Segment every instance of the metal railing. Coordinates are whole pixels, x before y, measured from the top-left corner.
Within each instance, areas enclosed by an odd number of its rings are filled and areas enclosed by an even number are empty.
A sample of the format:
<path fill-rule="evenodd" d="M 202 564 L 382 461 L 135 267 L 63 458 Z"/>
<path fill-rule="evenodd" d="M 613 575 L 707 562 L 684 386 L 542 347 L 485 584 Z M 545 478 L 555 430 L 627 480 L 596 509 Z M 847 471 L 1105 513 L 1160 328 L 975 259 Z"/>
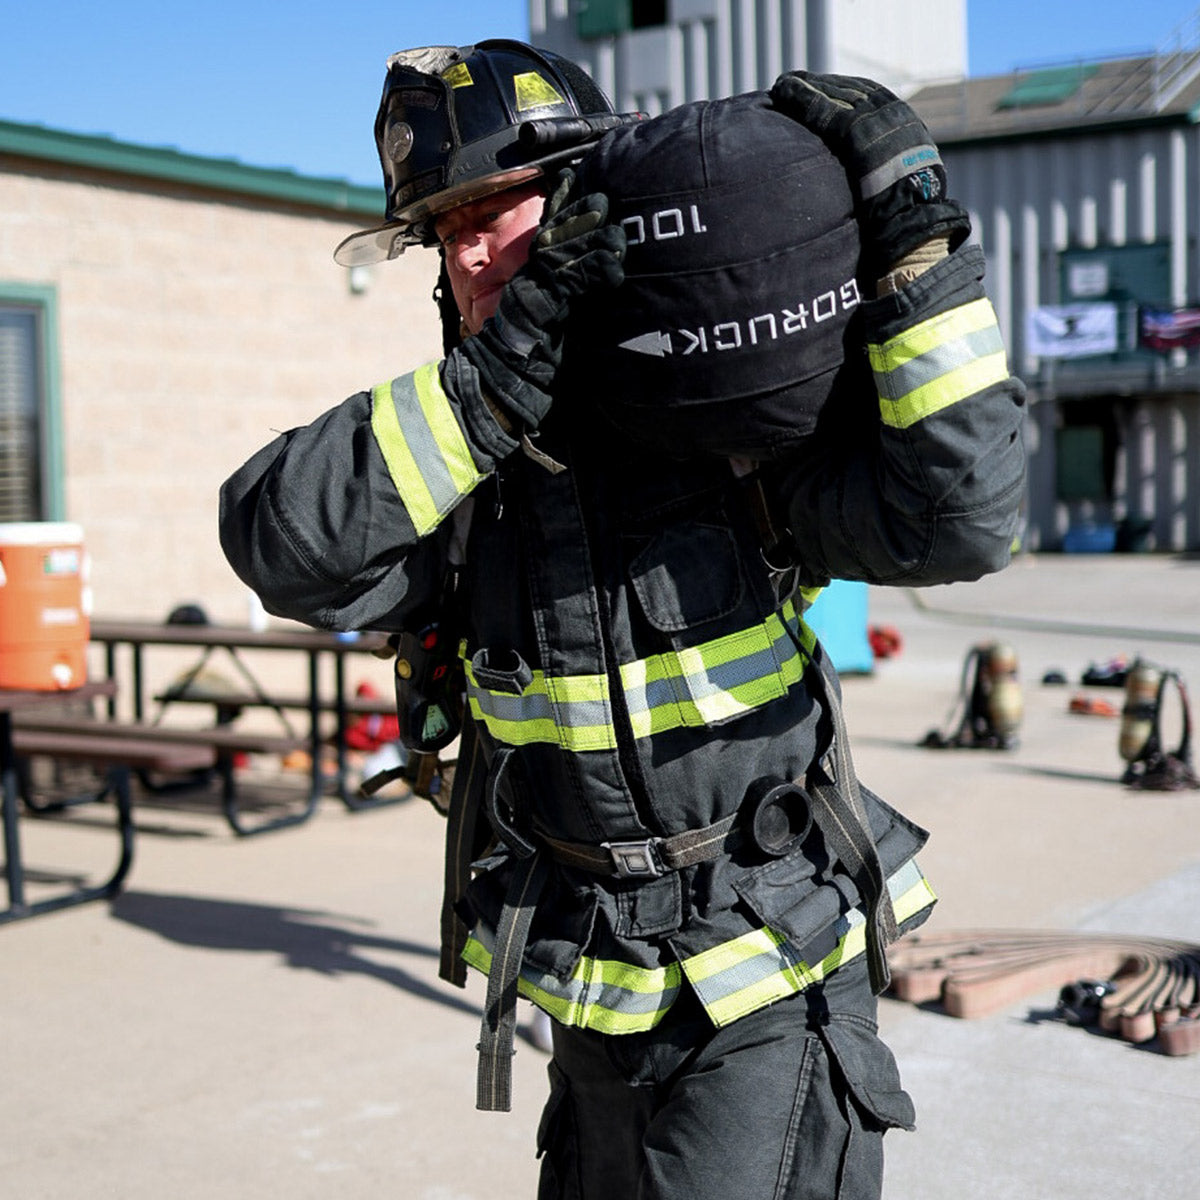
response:
<path fill-rule="evenodd" d="M 1042 106 L 1000 108 L 986 115 L 985 124 L 990 131 L 1014 129 L 1052 119 L 1147 115 L 1160 112 L 1200 75 L 1200 8 L 1177 25 L 1168 37 L 1154 50 L 1022 64 L 1007 73 L 1009 95 L 1036 75 L 1078 71 L 1079 87 L 1057 104 Z M 940 94 L 922 97 L 921 113 L 943 130 L 968 131 L 968 126 L 982 119 L 980 113 L 971 114 L 969 101 L 973 80 L 963 78 L 956 86 L 940 88 Z M 1117 62 L 1130 62 L 1130 67 L 1123 77 L 1110 69 L 1101 80 L 1090 80 L 1088 68 L 1105 67 Z"/>
<path fill-rule="evenodd" d="M 1159 111 L 1200 73 L 1200 10 L 1196 10 L 1179 24 L 1166 41 L 1158 47 L 1153 59 L 1153 102 L 1155 111 Z"/>

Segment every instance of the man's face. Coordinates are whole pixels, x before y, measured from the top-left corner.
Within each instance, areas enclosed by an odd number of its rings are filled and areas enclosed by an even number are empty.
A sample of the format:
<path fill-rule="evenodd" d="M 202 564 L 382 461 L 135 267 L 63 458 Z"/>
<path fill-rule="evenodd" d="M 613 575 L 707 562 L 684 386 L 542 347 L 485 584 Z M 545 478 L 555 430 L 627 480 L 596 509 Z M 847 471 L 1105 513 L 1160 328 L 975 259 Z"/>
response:
<path fill-rule="evenodd" d="M 527 259 L 530 245 L 541 218 L 545 200 L 542 190 L 534 184 L 501 192 L 447 211 L 435 218 L 434 229 L 443 247 L 452 292 L 467 329 L 474 335 L 496 310 L 502 288 Z"/>

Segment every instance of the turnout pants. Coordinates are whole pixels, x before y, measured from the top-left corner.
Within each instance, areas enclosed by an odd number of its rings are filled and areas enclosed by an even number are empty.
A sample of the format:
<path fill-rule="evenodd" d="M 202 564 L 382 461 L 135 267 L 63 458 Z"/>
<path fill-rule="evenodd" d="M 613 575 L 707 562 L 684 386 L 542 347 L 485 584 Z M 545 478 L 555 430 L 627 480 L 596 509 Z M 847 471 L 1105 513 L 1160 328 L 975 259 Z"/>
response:
<path fill-rule="evenodd" d="M 747 1016 L 722 1029 L 715 1029 L 689 991 L 652 1032 L 614 1037 L 555 1025 L 550 1095 L 537 1135 L 542 1164 L 538 1200 L 763 1200 L 878 1200 L 882 1186 L 882 1137 L 888 1127 L 913 1128 L 913 1107 L 901 1084 L 893 1055 L 877 1036 L 874 999 L 867 985 L 865 964 L 860 958 L 819 986 Z"/>

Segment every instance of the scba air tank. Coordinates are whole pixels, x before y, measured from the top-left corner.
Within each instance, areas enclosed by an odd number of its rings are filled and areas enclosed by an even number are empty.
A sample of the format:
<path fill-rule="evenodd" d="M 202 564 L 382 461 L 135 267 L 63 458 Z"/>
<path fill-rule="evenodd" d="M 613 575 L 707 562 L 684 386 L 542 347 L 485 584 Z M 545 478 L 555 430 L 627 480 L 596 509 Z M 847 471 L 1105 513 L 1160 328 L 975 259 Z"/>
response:
<path fill-rule="evenodd" d="M 613 131 L 599 141 L 578 166 L 578 190 L 606 192 L 612 218 L 624 227 L 628 243 L 623 286 L 573 309 L 564 364 L 574 377 L 573 391 L 591 399 L 619 430 L 637 443 L 679 458 L 700 453 L 770 458 L 809 438 L 830 398 L 864 405 L 875 398 L 855 317 L 862 298 L 858 281 L 859 235 L 845 169 L 817 136 L 771 106 L 766 92 L 684 105 L 659 117 Z"/>

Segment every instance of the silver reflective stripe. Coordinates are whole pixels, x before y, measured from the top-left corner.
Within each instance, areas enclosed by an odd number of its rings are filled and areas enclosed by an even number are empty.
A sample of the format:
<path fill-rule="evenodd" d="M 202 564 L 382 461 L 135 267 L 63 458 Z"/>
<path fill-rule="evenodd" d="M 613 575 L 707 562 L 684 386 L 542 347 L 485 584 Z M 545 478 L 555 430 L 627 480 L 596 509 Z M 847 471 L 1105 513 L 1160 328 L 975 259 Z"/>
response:
<path fill-rule="evenodd" d="M 798 956 L 804 948 L 793 946 L 782 934 L 764 927 L 685 961 L 682 968 L 715 1024 L 719 1026 L 729 1023 L 774 1000 L 793 994 L 828 976 L 836 967 L 866 952 L 866 919 L 857 907 L 839 916 L 832 931 L 837 943 L 822 960 L 810 964 Z M 888 878 L 888 888 L 898 924 L 932 903 L 936 897 L 915 861 L 910 860 Z"/>
<path fill-rule="evenodd" d="M 399 377 L 372 390 L 372 431 L 398 492 L 419 537 L 429 533 L 454 506 L 484 478 L 477 468 L 453 410 L 440 383 L 436 364 L 427 364 L 410 375 Z"/>
<path fill-rule="evenodd" d="M 633 734 L 638 739 L 675 728 L 707 726 L 754 709 L 780 697 L 799 681 L 815 647 L 815 637 L 788 602 L 780 613 L 769 614 L 762 624 L 698 645 L 623 664 L 620 674 Z M 617 739 L 608 680 L 604 675 L 549 677 L 537 670 L 521 696 L 491 691 L 480 685 L 467 662 L 468 697 L 473 715 L 484 722 L 496 740 L 512 745 L 552 743 L 574 751 L 614 748 Z"/>
<path fill-rule="evenodd" d="M 563 1024 L 612 1033 L 640 1032 L 655 1027 L 679 993 L 682 973 L 696 992 L 714 1023 L 720 1026 L 801 991 L 831 974 L 837 967 L 865 953 L 867 923 L 861 911 L 853 909 L 837 918 L 832 933 L 837 942 L 822 960 L 810 964 L 799 957 L 803 947 L 793 947 L 782 934 L 767 927 L 755 929 L 694 956 L 656 968 L 581 956 L 569 980 L 523 965 L 517 989 Z M 909 860 L 888 878 L 888 888 L 898 924 L 933 904 L 936 897 L 915 860 Z M 482 925 L 475 929 L 462 956 L 469 964 L 487 974 L 491 964 L 492 932 Z"/>
<path fill-rule="evenodd" d="M 620 672 L 635 735 L 641 737 L 665 729 L 712 724 L 763 705 L 781 696 L 799 680 L 814 649 L 811 632 L 796 615 L 790 600 L 781 614 L 771 614 L 762 625 L 689 649 L 626 664 Z M 805 647 L 803 656 L 797 648 L 796 638 Z"/>
<path fill-rule="evenodd" d="M 926 144 L 906 149 L 866 175 L 859 181 L 863 200 L 872 198 L 906 177 L 932 165 L 942 163 L 936 145 Z"/>
<path fill-rule="evenodd" d="M 920 323 L 882 344 L 867 346 L 880 400 L 881 420 L 890 427 L 903 429 L 1007 378 L 1007 362 L 1003 342 L 991 303 L 985 296 Z"/>
<path fill-rule="evenodd" d="M 520 994 L 534 1001 L 564 1025 L 588 1028 L 611 1034 L 641 1032 L 654 1027 L 678 996 L 682 983 L 682 970 L 676 961 L 659 968 L 648 968 L 585 957 L 581 957 L 569 980 L 523 965 L 518 987 Z M 490 971 L 494 940 L 494 934 L 485 927 L 478 927 L 470 937 L 463 955 L 468 964 L 485 973 Z"/>
<path fill-rule="evenodd" d="M 892 367 L 889 378 L 889 388 L 894 396 L 901 399 L 989 355 L 1005 353 L 1002 338 L 998 325 L 992 324 L 984 328 L 966 331 L 959 336 L 925 352 L 918 357 Z"/>
<path fill-rule="evenodd" d="M 612 748 L 616 745 L 607 678 L 603 676 L 577 676 L 567 680 L 548 679 L 542 671 L 535 671 L 531 682 L 520 696 L 487 690 L 477 682 L 468 660 L 466 667 L 468 698 L 473 716 L 483 721 L 496 740 L 512 745 L 539 743 L 557 744 L 574 751 Z M 572 699 L 570 684 L 585 695 Z"/>

